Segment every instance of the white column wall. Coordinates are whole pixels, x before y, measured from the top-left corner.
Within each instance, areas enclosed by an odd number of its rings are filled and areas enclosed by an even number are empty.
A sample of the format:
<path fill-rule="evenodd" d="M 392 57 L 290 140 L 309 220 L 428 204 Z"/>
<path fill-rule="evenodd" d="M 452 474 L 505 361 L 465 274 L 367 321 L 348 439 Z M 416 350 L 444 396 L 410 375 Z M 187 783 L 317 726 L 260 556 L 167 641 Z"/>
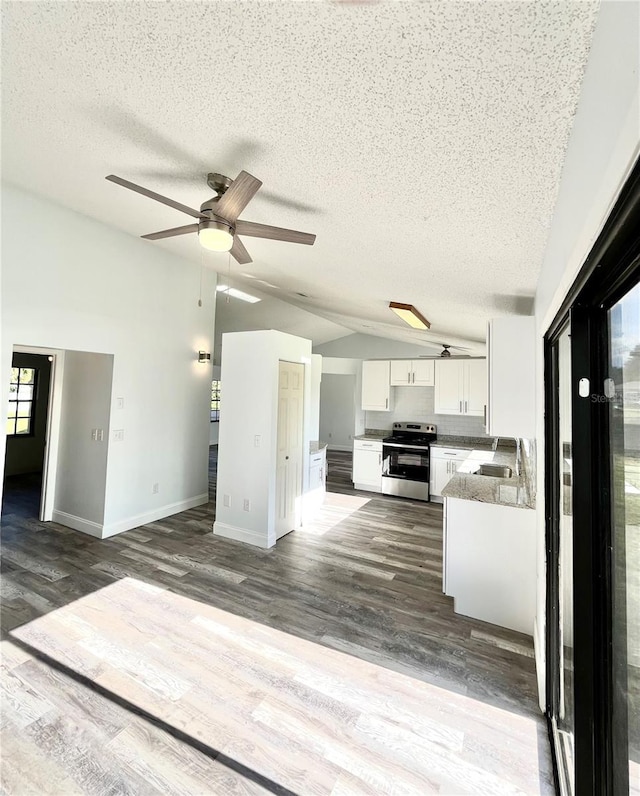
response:
<path fill-rule="evenodd" d="M 303 436 L 303 494 L 308 489 L 309 444 L 313 433 L 311 405 L 311 341 L 276 331 L 223 333 L 221 375 L 224 406 L 221 412 L 219 434 L 216 515 L 214 530 L 215 534 L 267 548 L 275 543 L 276 464 L 279 361 L 302 362 L 305 366 L 304 429 Z M 249 500 L 250 510 L 244 510 L 244 500 Z M 225 495 L 229 496 L 230 505 L 225 506 Z"/>

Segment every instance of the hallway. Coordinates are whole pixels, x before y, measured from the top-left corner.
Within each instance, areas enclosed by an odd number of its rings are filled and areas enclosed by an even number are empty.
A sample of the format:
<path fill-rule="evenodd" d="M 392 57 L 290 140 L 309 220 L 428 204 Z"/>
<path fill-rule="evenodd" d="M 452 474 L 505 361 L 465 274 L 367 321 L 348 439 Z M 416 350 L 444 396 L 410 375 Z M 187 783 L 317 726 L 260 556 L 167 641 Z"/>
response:
<path fill-rule="evenodd" d="M 553 793 L 546 726 L 538 708 L 531 638 L 453 614 L 451 600 L 441 593 L 441 507 L 354 492 L 349 483 L 349 454 L 330 455 L 328 497 L 321 515 L 313 525 L 282 538 L 272 550 L 259 550 L 212 536 L 213 503 L 102 541 L 53 525 L 7 515 L 2 528 L 4 693 L 6 758 L 2 784 L 8 793 L 40 792 L 231 793 Z M 215 449 L 211 449 L 211 486 L 215 489 Z"/>

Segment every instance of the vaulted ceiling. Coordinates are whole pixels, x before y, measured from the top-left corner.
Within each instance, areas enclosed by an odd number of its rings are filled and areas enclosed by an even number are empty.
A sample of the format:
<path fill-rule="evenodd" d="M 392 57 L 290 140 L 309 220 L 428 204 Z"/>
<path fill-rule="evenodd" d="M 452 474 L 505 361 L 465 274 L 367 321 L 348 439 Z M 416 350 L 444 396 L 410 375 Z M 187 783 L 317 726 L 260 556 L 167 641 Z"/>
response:
<path fill-rule="evenodd" d="M 242 216 L 247 219 L 317 233 L 314 247 L 245 238 L 254 262 L 246 267 L 231 263 L 231 282 L 246 289 L 259 278 L 261 291 L 320 317 L 319 335 L 325 339 L 354 331 L 418 343 L 451 342 L 478 348 L 488 317 L 522 310 L 534 293 L 598 7 L 597 2 L 446 2 L 341 3 L 335 2 L 3 3 L 3 178 L 135 235 L 189 223 L 189 217 L 103 180 L 112 172 L 196 208 L 211 195 L 205 175 L 214 170 L 234 177 L 243 168 L 265 183 Z M 202 253 L 195 235 L 152 243 L 221 271 L 227 277 L 228 255 Z M 433 323 L 429 333 L 411 331 L 387 309 L 390 300 L 412 303 Z"/>

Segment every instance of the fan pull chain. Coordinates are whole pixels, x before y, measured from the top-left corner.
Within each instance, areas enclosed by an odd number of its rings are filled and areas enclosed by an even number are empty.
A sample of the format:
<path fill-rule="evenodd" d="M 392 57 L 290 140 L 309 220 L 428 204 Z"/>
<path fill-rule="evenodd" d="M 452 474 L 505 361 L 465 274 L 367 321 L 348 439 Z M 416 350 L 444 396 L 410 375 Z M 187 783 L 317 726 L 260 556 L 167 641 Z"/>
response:
<path fill-rule="evenodd" d="M 203 281 L 204 259 L 204 252 L 201 246 L 201 260 L 200 279 L 199 292 L 198 307 L 202 307 L 202 293 Z"/>
<path fill-rule="evenodd" d="M 231 285 L 231 254 L 229 251 L 228 260 L 228 277 L 227 281 L 226 302 L 227 304 L 230 303 L 230 297 L 229 293 Z"/>

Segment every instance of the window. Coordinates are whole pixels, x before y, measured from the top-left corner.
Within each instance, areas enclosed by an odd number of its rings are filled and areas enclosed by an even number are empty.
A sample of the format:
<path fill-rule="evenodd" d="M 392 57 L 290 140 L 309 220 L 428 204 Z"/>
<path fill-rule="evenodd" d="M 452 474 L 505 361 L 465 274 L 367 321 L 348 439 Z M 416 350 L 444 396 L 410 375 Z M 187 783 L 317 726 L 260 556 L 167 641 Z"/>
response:
<path fill-rule="evenodd" d="M 220 381 L 215 380 L 212 381 L 211 394 L 211 407 L 210 418 L 211 422 L 219 422 L 220 406 Z"/>
<path fill-rule="evenodd" d="M 33 435 L 34 408 L 36 377 L 36 368 L 12 367 L 11 374 L 9 404 L 6 432 L 7 436 Z"/>

